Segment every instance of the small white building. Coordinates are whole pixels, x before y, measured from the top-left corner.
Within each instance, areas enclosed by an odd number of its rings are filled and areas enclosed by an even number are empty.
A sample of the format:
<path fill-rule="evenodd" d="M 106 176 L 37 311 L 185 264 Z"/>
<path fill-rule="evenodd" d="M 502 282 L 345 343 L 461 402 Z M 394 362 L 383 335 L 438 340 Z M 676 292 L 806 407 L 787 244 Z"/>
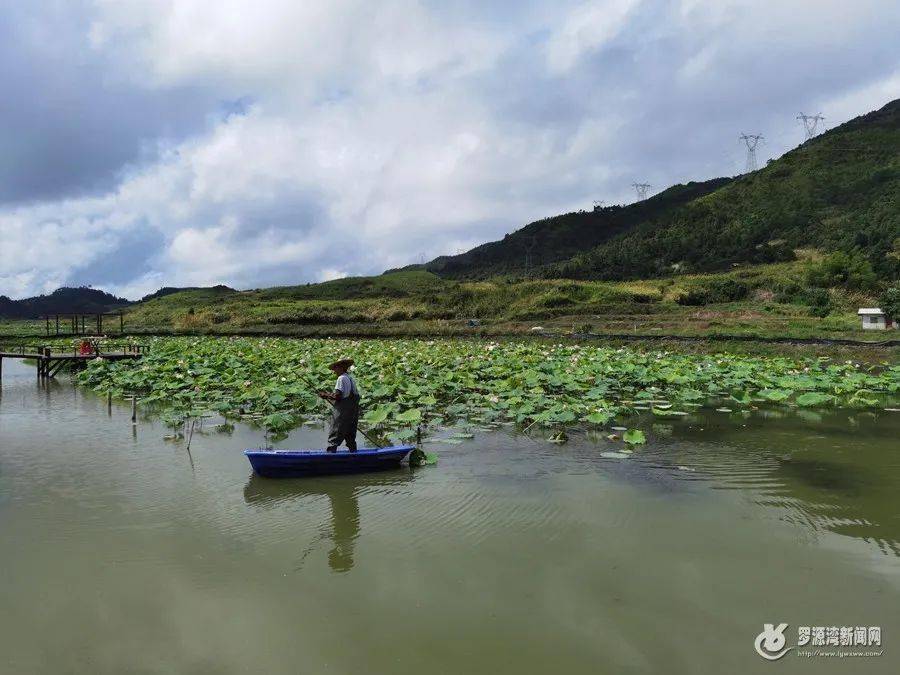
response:
<path fill-rule="evenodd" d="M 891 317 L 886 316 L 885 312 L 878 308 L 859 308 L 858 313 L 862 321 L 862 329 L 884 330 L 893 327 L 893 322 Z"/>

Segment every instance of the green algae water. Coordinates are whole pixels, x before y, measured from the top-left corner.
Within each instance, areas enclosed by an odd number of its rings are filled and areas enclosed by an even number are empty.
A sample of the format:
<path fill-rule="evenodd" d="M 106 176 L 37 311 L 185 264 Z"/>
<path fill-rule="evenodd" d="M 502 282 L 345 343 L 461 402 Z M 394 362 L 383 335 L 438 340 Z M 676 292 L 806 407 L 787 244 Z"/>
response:
<path fill-rule="evenodd" d="M 626 457 L 616 457 L 622 443 L 574 433 L 564 446 L 508 429 L 478 434 L 457 444 L 427 443 L 440 457 L 438 466 L 363 476 L 273 481 L 253 477 L 241 450 L 262 444 L 262 432 L 238 424 L 230 434 L 198 432 L 190 443 L 164 440 L 166 424 L 142 417 L 133 428 L 129 410 L 61 379 L 44 386 L 36 384 L 33 366 L 4 362 L 0 410 L 0 673 L 649 673 L 898 672 L 900 662 L 900 412 L 757 410 L 738 415 L 698 411 L 682 419 L 646 422 L 648 443 Z M 800 655 L 797 649 L 771 664 L 753 650 L 764 623 L 787 623 L 788 644 L 796 643 L 798 626 L 880 626 L 881 656 L 840 658 Z M 306 425 L 277 443 L 277 447 L 321 447 L 324 431 Z"/>

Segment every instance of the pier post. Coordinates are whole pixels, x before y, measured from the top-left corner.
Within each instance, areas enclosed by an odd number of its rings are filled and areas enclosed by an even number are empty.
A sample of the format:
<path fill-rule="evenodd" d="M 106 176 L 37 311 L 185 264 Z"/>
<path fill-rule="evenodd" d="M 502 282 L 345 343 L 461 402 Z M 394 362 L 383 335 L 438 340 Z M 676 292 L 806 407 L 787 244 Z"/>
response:
<path fill-rule="evenodd" d="M 132 413 L 131 418 L 132 424 L 136 424 L 136 408 L 137 396 L 133 394 L 132 399 Z"/>

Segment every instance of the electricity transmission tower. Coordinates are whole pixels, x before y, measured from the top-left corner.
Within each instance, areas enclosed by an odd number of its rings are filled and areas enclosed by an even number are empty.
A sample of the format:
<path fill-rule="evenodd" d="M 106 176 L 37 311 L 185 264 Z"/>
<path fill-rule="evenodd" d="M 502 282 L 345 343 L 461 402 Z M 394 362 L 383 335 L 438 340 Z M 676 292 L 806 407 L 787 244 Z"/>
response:
<path fill-rule="evenodd" d="M 806 139 L 808 140 L 812 138 L 816 135 L 816 132 L 819 122 L 825 119 L 820 113 L 816 115 L 807 115 L 801 112 L 796 119 L 802 122 L 804 126 L 806 134 Z"/>
<path fill-rule="evenodd" d="M 758 167 L 757 162 L 756 149 L 760 141 L 764 141 L 764 137 L 762 135 L 754 134 L 741 134 L 740 139 L 743 140 L 747 148 L 747 156 L 746 169 L 747 173 L 757 170 Z"/>
<path fill-rule="evenodd" d="M 593 203 L 593 210 L 596 211 L 601 210 L 606 204 L 606 202 L 602 200 L 594 200 Z"/>
<path fill-rule="evenodd" d="M 637 197 L 639 201 L 646 199 L 649 192 L 652 187 L 652 184 L 642 183 L 633 183 L 632 186 L 636 191 Z"/>

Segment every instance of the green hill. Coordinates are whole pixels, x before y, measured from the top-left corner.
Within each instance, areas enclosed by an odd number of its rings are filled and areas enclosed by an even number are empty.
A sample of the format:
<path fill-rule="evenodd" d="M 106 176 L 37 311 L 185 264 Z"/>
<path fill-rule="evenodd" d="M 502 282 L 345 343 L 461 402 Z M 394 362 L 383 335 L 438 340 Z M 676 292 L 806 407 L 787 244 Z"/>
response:
<path fill-rule="evenodd" d="M 453 284 L 425 271 L 405 271 L 370 277 L 350 277 L 321 283 L 238 291 L 223 286 L 178 290 L 157 295 L 130 308 L 127 321 L 130 326 L 186 330 L 200 330 L 212 328 L 231 329 L 249 326 L 261 326 L 276 330 L 281 326 L 375 321 L 410 318 L 420 310 L 424 298 L 437 302 Z"/>
<path fill-rule="evenodd" d="M 224 292 L 234 292 L 234 290 L 222 284 L 211 287 L 163 287 L 154 292 L 144 296 L 140 300 L 140 302 L 147 302 L 147 301 L 187 291 L 200 291 L 216 293 L 220 294 Z"/>
<path fill-rule="evenodd" d="M 49 294 L 14 300 L 0 295 L 0 317 L 11 319 L 35 319 L 47 314 L 78 312 L 76 313 L 99 313 L 119 310 L 128 305 L 129 301 L 100 290 L 87 287 L 62 287 Z"/>
<path fill-rule="evenodd" d="M 671 211 L 732 182 L 730 178 L 719 178 L 708 181 L 674 186 L 646 200 L 626 206 L 609 206 L 589 212 L 582 211 L 555 216 L 534 222 L 498 241 L 484 244 L 462 254 L 439 257 L 425 265 L 426 269 L 443 277 L 461 279 L 478 279 L 503 274 L 524 275 L 557 262 L 566 260 L 629 231 L 641 223 L 663 217 Z"/>
<path fill-rule="evenodd" d="M 665 276 L 677 272 L 710 272 L 724 270 L 736 264 L 791 260 L 795 248 L 813 248 L 828 252 L 841 251 L 867 259 L 882 280 L 897 279 L 900 236 L 900 99 L 877 111 L 855 119 L 806 142 L 760 170 L 734 179 L 721 179 L 675 186 L 649 199 L 630 206 L 567 214 L 533 223 L 499 241 L 486 244 L 460 255 L 437 258 L 425 267 L 446 278 L 484 278 L 498 274 L 528 274 L 551 278 L 618 280 Z M 531 260 L 525 263 L 529 246 Z"/>
<path fill-rule="evenodd" d="M 126 329 L 133 332 L 168 332 L 222 334 L 337 335 L 452 335 L 530 333 L 536 325 L 555 330 L 623 334 L 658 335 L 663 334 L 816 337 L 866 337 L 860 329 L 856 308 L 874 303 L 872 294 L 842 286 L 831 288 L 793 288 L 796 280 L 805 278 L 811 269 L 819 269 L 822 256 L 811 252 L 806 260 L 738 267 L 722 273 L 696 275 L 682 274 L 663 280 L 623 281 L 582 281 L 562 279 L 526 279 L 517 281 L 507 277 L 470 281 L 446 279 L 419 269 L 298 286 L 244 291 L 215 288 L 184 290 L 132 305 L 125 319 Z"/>

